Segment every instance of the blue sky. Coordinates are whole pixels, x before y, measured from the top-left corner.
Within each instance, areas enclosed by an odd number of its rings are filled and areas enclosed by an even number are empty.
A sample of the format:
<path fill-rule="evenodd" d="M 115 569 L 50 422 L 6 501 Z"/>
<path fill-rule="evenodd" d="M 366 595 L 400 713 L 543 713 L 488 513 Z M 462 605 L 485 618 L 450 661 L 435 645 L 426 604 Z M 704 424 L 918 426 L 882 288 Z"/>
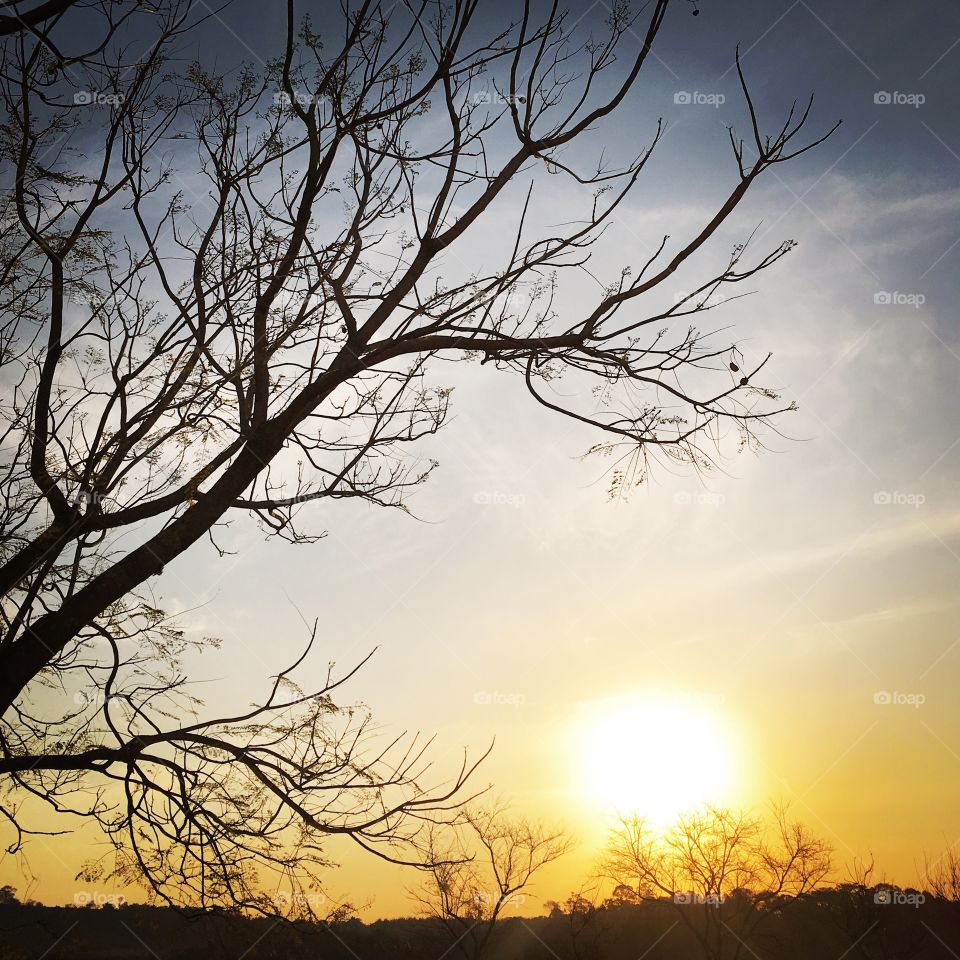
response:
<path fill-rule="evenodd" d="M 612 280 L 623 264 L 643 262 L 664 233 L 681 239 L 708 219 L 734 181 L 726 125 L 748 131 L 733 64 L 737 43 L 760 115 L 777 128 L 793 99 L 816 94 L 811 131 L 844 122 L 827 144 L 767 176 L 688 272 L 700 277 L 756 228 L 761 247 L 795 237 L 799 248 L 751 285 L 756 293 L 707 316 L 754 352 L 775 354 L 767 381 L 799 404 L 763 456 L 730 453 L 721 472 L 698 478 L 682 467 L 662 468 L 626 499 L 607 498 L 604 461 L 579 456 L 597 439 L 589 430 L 530 406 L 521 382 L 483 366 L 436 364 L 433 381 L 454 388 L 451 422 L 419 451 L 442 465 L 410 503 L 418 518 L 343 502 L 317 507 L 314 525 L 329 535 L 312 547 L 266 542 L 254 525 L 236 519 L 217 541 L 236 553 L 222 560 L 203 548 L 171 564 L 157 588 L 171 608 L 187 609 L 190 629 L 223 637 L 224 649 L 191 664 L 212 706 L 253 695 L 306 638 L 302 617 L 320 622 L 317 673 L 332 659 L 346 666 L 379 645 L 379 653 L 350 688 L 387 728 L 435 732 L 437 769 L 454 768 L 463 745 L 479 752 L 496 736 L 497 748 L 483 775 L 524 809 L 567 822 L 584 837 L 578 853 L 543 882 L 553 896 L 590 862 L 605 814 L 583 795 L 580 730 L 585 718 L 651 692 L 716 704 L 736 748 L 740 778 L 732 802 L 754 805 L 782 795 L 848 859 L 872 850 L 895 878 L 910 881 L 920 853 L 951 843 L 960 784 L 960 719 L 952 707 L 960 658 L 956 590 L 960 561 L 957 274 L 960 265 L 960 124 L 960 8 L 944 0 L 918 5 L 814 0 L 703 0 L 698 18 L 682 2 L 671 12 L 648 70 L 615 120 L 596 129 L 583 149 L 627 157 L 649 141 L 656 116 L 667 118 L 668 133 L 595 254 L 595 273 Z M 264 55 L 275 41 L 261 3 L 241 2 L 207 26 L 209 49 L 224 64 Z M 517 210 L 507 199 L 450 255 L 450 271 L 495 262 Z M 366 885 L 378 913 L 404 910 L 403 881 L 348 857 L 339 887 Z M 535 183 L 533 213 L 539 223 L 557 222 L 585 200 L 584 190 L 542 172 Z M 597 286 L 581 274 L 566 281 L 562 304 L 573 317 Z M 923 693 L 922 709 L 876 703 L 878 690 Z M 606 15 L 600 3 L 580 8 L 584 26 Z M 490 5 L 490 27 L 517 5 Z"/>

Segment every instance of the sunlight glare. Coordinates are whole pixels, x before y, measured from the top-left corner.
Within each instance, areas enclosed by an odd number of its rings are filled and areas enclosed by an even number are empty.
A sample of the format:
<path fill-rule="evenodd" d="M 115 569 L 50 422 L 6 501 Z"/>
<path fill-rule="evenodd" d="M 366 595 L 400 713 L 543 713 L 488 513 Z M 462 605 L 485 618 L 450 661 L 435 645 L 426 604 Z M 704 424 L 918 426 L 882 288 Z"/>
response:
<path fill-rule="evenodd" d="M 608 813 L 620 815 L 639 815 L 655 826 L 668 826 L 684 813 L 707 804 L 723 804 L 734 785 L 734 761 L 730 728 L 718 712 L 684 700 L 645 696 L 617 706 L 594 710 L 583 726 L 582 756 L 584 764 L 585 790 L 593 804 Z"/>

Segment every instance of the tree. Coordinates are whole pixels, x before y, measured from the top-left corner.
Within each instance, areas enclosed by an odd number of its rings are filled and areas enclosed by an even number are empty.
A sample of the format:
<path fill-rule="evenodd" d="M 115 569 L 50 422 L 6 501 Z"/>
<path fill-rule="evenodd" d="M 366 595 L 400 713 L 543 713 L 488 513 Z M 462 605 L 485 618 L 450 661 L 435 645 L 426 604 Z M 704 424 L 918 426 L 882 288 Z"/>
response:
<path fill-rule="evenodd" d="M 3 4 L 11 12 L 0 15 L 0 36 L 20 33 L 25 31 L 34 34 L 49 44 L 42 31 L 42 27 L 46 21 L 59 17 L 75 4 L 76 0 L 47 0 L 35 3 L 18 3 L 14 1 Z"/>
<path fill-rule="evenodd" d="M 369 726 L 331 700 L 343 677 L 303 692 L 284 669 L 259 704 L 226 717 L 176 719 L 200 706 L 187 698 L 180 662 L 188 638 L 154 596 L 165 565 L 216 536 L 229 517 L 249 515 L 270 535 L 301 543 L 323 536 L 309 524 L 309 505 L 350 497 L 397 509 L 434 468 L 403 453 L 446 421 L 451 391 L 429 378 L 438 360 L 475 360 L 521 379 L 534 402 L 599 430 L 595 452 L 611 456 L 613 488 L 640 481 L 657 455 L 706 469 L 732 432 L 757 445 L 770 418 L 792 407 L 760 382 L 767 362 L 694 327 L 690 318 L 722 304 L 724 294 L 784 257 L 791 241 L 749 260 L 746 244 L 735 247 L 725 268 L 667 309 L 654 304 L 678 269 L 700 251 L 763 174 L 824 140 L 801 141 L 811 104 L 765 136 L 741 70 L 749 143 L 730 133 L 737 170 L 731 190 L 702 229 L 677 244 L 665 238 L 647 264 L 608 268 L 594 306 L 573 316 L 564 307 L 562 277 L 585 266 L 593 245 L 639 177 L 663 130 L 622 167 L 573 161 L 569 151 L 620 109 L 637 83 L 671 3 L 659 0 L 635 15 L 616 3 L 601 36 L 588 36 L 556 5 L 539 18 L 526 3 L 516 22 L 491 28 L 477 0 L 391 4 L 362 0 L 319 33 L 287 0 L 277 56 L 266 69 L 180 62 L 181 51 L 212 15 L 207 4 L 120 2 L 83 5 L 6 39 L 0 78 L 2 183 L 8 202 L 0 223 L 0 365 L 3 373 L 0 574 L 4 631 L 0 641 L 0 771 L 12 790 L 97 820 L 115 845 L 122 874 L 141 874 L 158 897 L 263 907 L 263 889 L 301 864 L 323 866 L 322 838 L 341 834 L 391 857 L 416 857 L 420 823 L 459 798 L 469 766 L 434 788 L 419 784 L 421 746 L 398 742 L 387 754 L 369 744 Z M 518 196 L 514 238 L 497 267 L 442 280 L 443 255 L 468 243 L 472 227 L 508 196 Z M 572 227 L 534 230 L 529 221 L 531 192 L 552 173 L 591 193 Z M 31 828 L 4 806 L 18 839 Z M 569 405 L 548 384 L 568 380 Z M 519 289 L 530 294 L 519 310 L 509 296 Z"/>
<path fill-rule="evenodd" d="M 450 947 L 469 960 L 477 960 L 486 954 L 500 919 L 509 908 L 521 906 L 527 896 L 523 893 L 537 873 L 569 851 L 570 841 L 561 831 L 549 832 L 542 826 L 523 819 L 511 819 L 502 803 L 486 809 L 465 810 L 451 837 L 443 829 L 435 832 L 430 857 L 431 867 L 423 888 L 415 894 L 425 913 L 441 922 L 452 942 Z"/>
<path fill-rule="evenodd" d="M 629 890 L 634 901 L 665 900 L 673 904 L 680 920 L 696 939 L 706 960 L 734 960 L 754 950 L 755 938 L 767 922 L 816 889 L 831 871 L 831 851 L 823 841 L 811 836 L 803 825 L 789 820 L 786 809 L 775 806 L 770 823 L 738 813 L 711 807 L 680 818 L 675 827 L 661 837 L 637 817 L 627 817 L 613 830 L 600 869 L 602 876 L 613 882 L 622 894 Z"/>
<path fill-rule="evenodd" d="M 554 901 L 547 904 L 550 911 L 550 919 L 562 922 L 573 960 L 597 960 L 601 955 L 602 948 L 608 934 L 608 928 L 604 908 L 597 905 L 594 894 L 580 890 L 571 894 L 562 905 Z"/>
<path fill-rule="evenodd" d="M 960 856 L 952 845 L 941 855 L 933 859 L 925 857 L 924 868 L 924 877 L 927 887 L 935 897 L 952 902 L 960 902 Z"/>
<path fill-rule="evenodd" d="M 925 899 L 915 891 L 905 891 L 878 876 L 873 856 L 868 859 L 855 859 L 849 868 L 847 879 L 834 889 L 823 891 L 821 896 L 830 916 L 846 938 L 848 955 L 863 960 L 906 960 L 923 954 L 930 941 L 929 934 L 934 932 L 919 914 L 917 908 Z M 909 905 L 897 903 L 901 896 Z"/>

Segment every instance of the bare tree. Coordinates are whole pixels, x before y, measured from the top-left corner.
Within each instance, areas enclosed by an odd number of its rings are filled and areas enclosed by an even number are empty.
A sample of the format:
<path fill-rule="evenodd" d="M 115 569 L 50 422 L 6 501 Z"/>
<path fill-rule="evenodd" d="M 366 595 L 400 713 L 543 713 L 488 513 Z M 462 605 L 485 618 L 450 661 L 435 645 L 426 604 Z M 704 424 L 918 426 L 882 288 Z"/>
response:
<path fill-rule="evenodd" d="M 4 11 L 0 16 L 0 37 L 26 31 L 43 38 L 42 28 L 45 22 L 60 16 L 76 3 L 76 0 L 41 0 L 41 2 L 19 2 L 13 1 L 1 3 Z"/>
<path fill-rule="evenodd" d="M 183 49 L 215 12 L 187 0 L 95 2 L 44 19 L 42 32 L 20 30 L 5 39 L 0 80 L 3 215 L 0 219 L 0 370 L 4 389 L 0 417 L 0 580 L 4 631 L 0 641 L 0 769 L 10 790 L 98 820 L 117 849 L 121 871 L 141 873 L 158 896 L 256 905 L 269 870 L 321 864 L 320 839 L 345 834 L 368 849 L 416 841 L 418 817 L 452 802 L 470 767 L 431 790 L 419 786 L 420 745 L 366 758 L 368 725 L 356 730 L 330 700 L 338 679 L 302 693 L 283 670 L 259 705 L 216 720 L 180 719 L 191 703 L 179 663 L 188 638 L 154 595 L 164 566 L 207 539 L 235 514 L 254 516 L 268 534 L 299 543 L 323 536 L 310 522 L 310 505 L 349 497 L 397 509 L 435 467 L 403 453 L 445 422 L 451 391 L 430 379 L 435 360 L 471 359 L 522 379 L 533 401 L 601 431 L 595 451 L 612 455 L 614 488 L 642 479 L 656 455 L 706 469 L 732 432 L 751 445 L 772 416 L 791 407 L 760 382 L 768 357 L 751 359 L 690 321 L 790 251 L 790 241 L 749 260 L 745 244 L 680 302 L 656 305 L 678 269 L 702 249 L 760 176 L 824 140 L 801 141 L 810 104 L 765 136 L 741 71 L 749 140 L 730 135 L 736 166 L 731 189 L 704 227 L 677 243 L 665 238 L 645 264 L 607 269 L 594 305 L 573 315 L 564 306 L 562 277 L 581 270 L 660 139 L 662 123 L 630 163 L 587 168 L 569 152 L 622 106 L 636 85 L 671 4 L 658 0 L 634 15 L 618 2 L 600 34 L 587 35 L 554 3 L 541 17 L 525 2 L 515 22 L 491 27 L 478 0 L 361 1 L 325 21 L 323 35 L 287 0 L 276 58 L 262 69 L 182 62 Z M 471 228 L 507 196 L 518 196 L 513 237 L 497 266 L 442 279 L 445 255 L 470 243 Z M 551 173 L 587 188 L 586 206 L 561 229 L 531 228 L 529 199 Z M 2 807 L 19 840 L 27 829 L 12 799 Z M 564 401 L 550 384 L 562 376 L 569 386 Z M 509 297 L 520 288 L 530 295 L 520 310 Z"/>
<path fill-rule="evenodd" d="M 546 903 L 552 917 L 562 917 L 573 960 L 599 960 L 609 929 L 605 909 L 597 904 L 596 892 L 582 889 L 569 895 L 563 905 L 555 901 Z"/>
<path fill-rule="evenodd" d="M 628 889 L 635 901 L 667 901 L 673 904 L 680 919 L 699 943 L 703 956 L 709 960 L 735 960 L 753 949 L 754 939 L 766 921 L 821 885 L 831 870 L 831 850 L 799 823 L 790 820 L 784 807 L 774 807 L 770 822 L 709 806 L 702 811 L 682 817 L 674 828 L 661 837 L 638 818 L 626 818 L 614 829 L 599 870 L 602 876 L 614 882 L 623 895 Z"/>
<path fill-rule="evenodd" d="M 834 889 L 823 891 L 822 900 L 848 944 L 847 954 L 860 960 L 905 960 L 922 955 L 929 946 L 932 930 L 919 914 L 917 908 L 924 900 L 918 891 L 905 891 L 884 879 L 877 869 L 874 857 L 864 859 L 856 858 L 847 870 L 847 878 Z"/>
<path fill-rule="evenodd" d="M 941 899 L 954 902 L 960 902 L 960 856 L 954 846 L 950 847 L 941 855 L 933 859 L 925 856 L 923 876 L 927 887 L 934 896 Z"/>
<path fill-rule="evenodd" d="M 525 891 L 538 871 L 562 856 L 570 847 L 570 842 L 563 832 L 551 832 L 522 818 L 511 818 L 502 803 L 486 809 L 465 810 L 451 837 L 448 828 L 435 831 L 430 859 L 433 865 L 422 888 L 414 894 L 426 914 L 437 919 L 447 931 L 457 952 L 470 960 L 476 960 L 486 954 L 499 921 L 508 909 L 521 906 L 526 898 Z"/>

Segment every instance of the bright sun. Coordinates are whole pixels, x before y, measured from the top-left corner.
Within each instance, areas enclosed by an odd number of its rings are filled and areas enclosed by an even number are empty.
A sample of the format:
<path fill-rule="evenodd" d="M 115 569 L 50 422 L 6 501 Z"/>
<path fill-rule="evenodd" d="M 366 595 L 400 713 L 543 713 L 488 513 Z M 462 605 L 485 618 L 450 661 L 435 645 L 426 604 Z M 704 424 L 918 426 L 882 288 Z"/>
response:
<path fill-rule="evenodd" d="M 723 804 L 734 785 L 734 762 L 730 731 L 719 712 L 676 699 L 646 696 L 588 715 L 582 728 L 585 788 L 593 803 L 612 814 L 637 814 L 656 826 L 668 826 L 681 814 L 706 804 Z"/>

